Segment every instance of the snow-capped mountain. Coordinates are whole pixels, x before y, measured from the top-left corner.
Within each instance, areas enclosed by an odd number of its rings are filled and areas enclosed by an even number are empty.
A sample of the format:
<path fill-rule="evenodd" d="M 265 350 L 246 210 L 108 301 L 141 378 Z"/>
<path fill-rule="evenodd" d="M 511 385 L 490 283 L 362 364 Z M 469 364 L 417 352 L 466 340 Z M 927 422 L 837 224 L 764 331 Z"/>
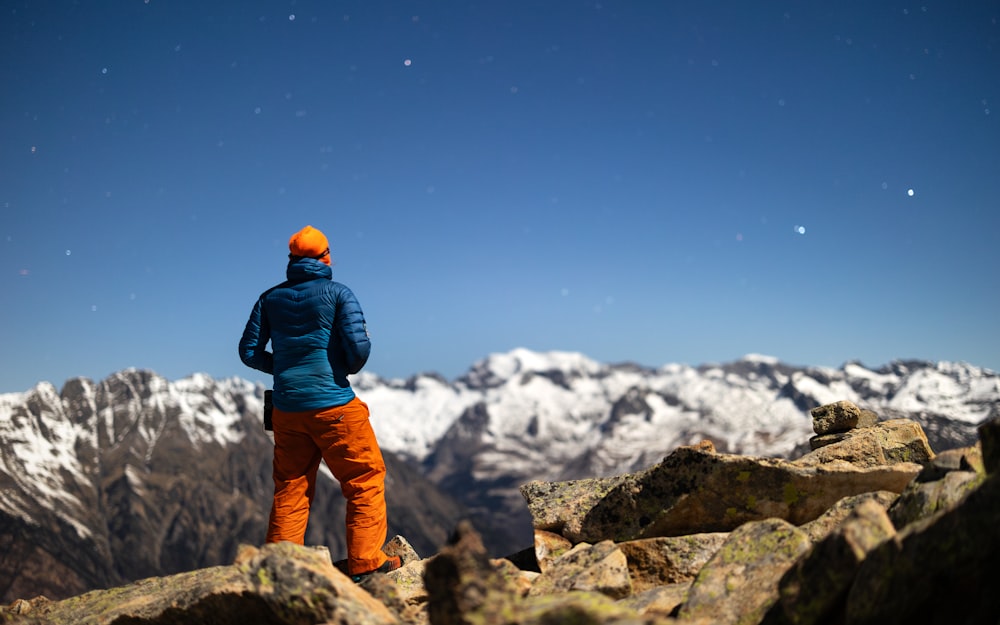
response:
<path fill-rule="evenodd" d="M 897 361 L 875 370 L 853 362 L 838 369 L 789 366 L 769 357 L 752 355 L 731 363 L 695 367 L 673 364 L 659 368 L 598 363 L 579 353 L 516 351 L 486 357 L 454 382 L 432 374 L 392 381 L 367 373 L 354 377 L 355 390 L 372 408 L 372 423 L 391 464 L 387 492 L 390 502 L 390 530 L 429 544 L 451 531 L 454 520 L 469 513 L 497 556 L 531 545 L 530 520 L 517 489 L 523 482 L 613 475 L 649 467 L 678 446 L 710 438 L 721 452 L 791 457 L 807 450 L 812 431 L 810 408 L 845 398 L 886 418 L 907 417 L 921 422 L 935 451 L 974 443 L 976 425 L 1000 410 L 1000 374 L 967 364 Z M 0 574 L 14 583 L 0 592 L 9 598 L 46 566 L 67 581 L 65 591 L 226 561 L 238 542 L 259 542 L 270 496 L 270 450 L 260 425 L 263 388 L 241 379 L 216 380 L 200 374 L 172 383 L 150 372 L 128 370 L 96 383 L 81 378 L 68 382 L 60 392 L 45 382 L 26 392 L 0 395 L 0 536 L 26 564 Z M 316 495 L 321 508 L 306 540 L 339 548 L 343 506 L 329 475 L 326 493 Z"/>
<path fill-rule="evenodd" d="M 360 375 L 355 384 L 372 409 L 374 427 L 383 446 L 421 465 L 430 479 L 484 517 L 509 514 L 508 526 L 527 529 L 516 486 L 533 479 L 556 480 L 619 474 L 652 466 L 677 446 L 710 439 L 721 452 L 790 457 L 808 450 L 808 440 L 813 435 L 810 408 L 846 398 L 884 418 L 909 417 L 922 423 L 935 450 L 974 443 L 976 425 L 1000 409 L 1000 376 L 994 372 L 963 363 L 895 362 L 874 371 L 854 362 L 839 369 L 789 366 L 767 356 L 750 355 L 731 363 L 695 367 L 673 364 L 653 369 L 630 364 L 601 364 L 577 353 L 541 353 L 518 349 L 479 361 L 464 376 L 451 383 L 433 374 L 389 382 L 370 375 Z"/>
<path fill-rule="evenodd" d="M 1000 397 L 1000 375 L 963 363 L 896 362 L 874 371 L 852 362 L 839 369 L 787 366 L 770 357 L 751 355 L 732 363 L 694 367 L 674 364 L 655 369 L 631 365 L 600 364 L 580 354 L 560 352 L 540 353 L 518 348 L 510 353 L 490 355 L 453 383 L 431 374 L 404 380 L 385 380 L 364 372 L 354 380 L 355 387 L 372 409 L 373 421 L 382 446 L 419 463 L 434 455 L 449 432 L 477 414 L 486 416 L 481 439 L 504 457 L 505 471 L 523 470 L 539 476 L 557 478 L 575 475 L 604 475 L 636 470 L 681 444 L 709 437 L 721 451 L 784 457 L 804 447 L 812 433 L 809 409 L 844 398 L 887 417 L 900 415 L 948 419 L 961 440 L 975 440 L 971 430 L 994 410 Z M 489 457 L 477 464 L 484 468 Z"/>
<path fill-rule="evenodd" d="M 200 374 L 173 383 L 147 371 L 127 370 L 96 383 L 85 379 L 70 380 L 59 393 L 50 383 L 41 383 L 28 392 L 0 395 L 0 539 L 5 555 L 0 560 L 0 601 L 43 594 L 55 598 L 142 578 L 231 562 L 240 543 L 259 544 L 263 540 L 271 499 L 271 444 L 262 429 L 263 388 L 240 379 L 216 380 Z M 397 507 L 390 511 L 390 531 L 404 535 L 423 551 L 436 550 L 466 511 L 387 451 L 386 462 L 392 476 L 385 488 Z M 327 544 L 335 558 L 344 556 L 344 504 L 335 481 L 327 470 L 318 485 L 306 538 L 310 544 Z"/>

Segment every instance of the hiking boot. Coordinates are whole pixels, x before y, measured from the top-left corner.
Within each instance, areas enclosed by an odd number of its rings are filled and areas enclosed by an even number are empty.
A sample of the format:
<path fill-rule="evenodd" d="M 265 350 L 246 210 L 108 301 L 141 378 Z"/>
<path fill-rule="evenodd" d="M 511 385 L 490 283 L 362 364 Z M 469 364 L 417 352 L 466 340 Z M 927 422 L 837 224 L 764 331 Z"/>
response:
<path fill-rule="evenodd" d="M 371 576 L 377 573 L 387 573 L 398 569 L 402 567 L 403 563 L 399 556 L 391 556 L 378 568 L 368 572 L 352 575 L 351 578 L 355 583 L 361 583 Z"/>

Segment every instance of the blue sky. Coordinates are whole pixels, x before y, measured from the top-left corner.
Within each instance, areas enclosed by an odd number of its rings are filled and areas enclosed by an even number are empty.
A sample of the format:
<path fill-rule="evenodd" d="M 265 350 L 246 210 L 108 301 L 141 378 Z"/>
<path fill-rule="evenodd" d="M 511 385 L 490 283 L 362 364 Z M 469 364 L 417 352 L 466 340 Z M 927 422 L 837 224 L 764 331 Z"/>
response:
<path fill-rule="evenodd" d="M 520 2 L 420 2 L 83 0 L 3 2 L 0 23 L 0 350 L 0 393 L 80 376 L 98 380 L 127 366 L 150 369 L 173 380 L 194 372 L 262 379 L 238 361 L 236 345 L 256 295 L 283 279 L 289 235 L 309 223 L 331 239 L 335 278 L 353 288 L 365 311 L 374 344 L 368 370 L 392 378 L 432 370 L 453 378 L 490 353 L 519 347 L 580 351 L 600 361 L 646 364 L 725 362 L 755 352 L 795 364 L 837 367 L 853 359 L 875 367 L 896 359 L 956 360 L 1000 370 L 1000 245 L 1000 3 L 994 2 Z"/>

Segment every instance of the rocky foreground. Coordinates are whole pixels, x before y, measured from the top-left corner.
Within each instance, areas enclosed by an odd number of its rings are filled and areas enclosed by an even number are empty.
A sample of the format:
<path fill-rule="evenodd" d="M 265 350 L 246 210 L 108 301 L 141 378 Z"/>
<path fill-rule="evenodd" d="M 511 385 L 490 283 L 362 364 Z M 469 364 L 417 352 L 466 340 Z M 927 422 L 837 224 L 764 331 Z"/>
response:
<path fill-rule="evenodd" d="M 534 547 L 504 559 L 491 559 L 473 527 L 462 522 L 439 553 L 423 558 L 399 535 L 385 549 L 404 558 L 404 568 L 355 584 L 331 562 L 327 550 L 287 544 L 242 547 L 233 564 L 151 579 L 54 602 L 41 597 L 17 600 L 0 611 L 3 622 L 67 624 L 355 624 L 396 623 L 420 625 L 589 623 L 806 624 L 1000 623 L 1000 595 L 994 582 L 1000 565 L 1000 417 L 981 424 L 977 445 L 934 454 L 920 425 L 905 419 L 886 420 L 845 401 L 812 410 L 815 435 L 810 441 L 811 452 L 793 461 L 716 453 L 711 443 L 676 449 L 659 464 L 641 472 L 609 478 L 563 482 L 534 482 L 521 486 L 536 528 Z"/>

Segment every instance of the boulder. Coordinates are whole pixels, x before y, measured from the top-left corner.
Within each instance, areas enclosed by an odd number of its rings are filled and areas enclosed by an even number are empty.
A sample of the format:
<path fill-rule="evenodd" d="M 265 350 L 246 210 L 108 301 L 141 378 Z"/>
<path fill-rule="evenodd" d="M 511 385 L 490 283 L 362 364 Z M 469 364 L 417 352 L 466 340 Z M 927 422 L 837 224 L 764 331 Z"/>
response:
<path fill-rule="evenodd" d="M 848 431 L 852 429 L 870 427 L 878 423 L 878 416 L 870 410 L 863 410 L 850 401 L 844 400 L 813 408 L 810 412 L 813 422 L 813 428 L 816 434 L 822 435 Z"/>
<path fill-rule="evenodd" d="M 667 617 L 674 615 L 686 599 L 691 583 L 691 581 L 652 587 L 621 600 L 617 603 L 627 608 L 635 611 L 644 616 Z"/>
<path fill-rule="evenodd" d="M 552 562 L 571 549 L 573 545 L 569 540 L 559 534 L 542 530 L 534 530 L 534 551 L 537 564 L 540 572 L 544 572 L 550 567 Z"/>
<path fill-rule="evenodd" d="M 900 495 L 889 510 L 889 516 L 896 528 L 901 529 L 914 522 L 931 516 L 941 511 L 953 508 L 981 483 L 983 476 L 973 471 L 952 471 L 947 473 L 940 479 L 928 482 L 914 480 Z"/>
<path fill-rule="evenodd" d="M 998 409 L 994 408 L 992 417 L 980 424 L 977 429 L 979 436 L 985 470 L 989 473 L 995 473 L 1000 471 L 1000 414 L 998 414 Z"/>
<path fill-rule="evenodd" d="M 428 598 L 424 582 L 424 576 L 427 560 L 404 561 L 403 567 L 385 574 L 377 574 L 370 577 L 360 584 L 362 588 L 385 605 L 402 621 L 408 623 L 422 623 L 427 621 L 426 608 Z"/>
<path fill-rule="evenodd" d="M 1000 621 L 1000 595 L 996 588 L 997 564 L 1000 558 L 1000 474 L 992 473 L 955 507 L 909 525 L 870 553 L 861 564 L 847 597 L 844 625 L 910 625 L 914 623 L 980 623 L 992 625 Z"/>
<path fill-rule="evenodd" d="M 953 471 L 959 471 L 974 472 L 986 475 L 981 446 L 977 444 L 968 447 L 946 450 L 937 454 L 929 461 L 924 463 L 924 467 L 917 478 L 917 482 L 927 482 L 939 480 L 947 473 Z"/>
<path fill-rule="evenodd" d="M 429 598 L 427 609 L 430 625 L 540 625 L 554 623 L 619 623 L 634 622 L 639 616 L 635 610 L 617 604 L 609 597 L 601 593 L 578 590 L 572 592 L 524 597 L 519 593 L 517 586 L 497 570 L 488 557 L 480 538 L 470 524 L 462 522 L 449 544 L 427 562 L 425 578 Z"/>
<path fill-rule="evenodd" d="M 691 582 L 702 568 L 724 543 L 729 534 L 724 533 L 704 533 L 675 537 L 660 537 L 623 542 L 617 545 L 626 558 L 634 592 L 638 593 L 659 586 Z"/>
<path fill-rule="evenodd" d="M 922 468 L 916 463 L 903 463 L 865 468 L 841 461 L 819 466 L 802 466 L 786 460 L 704 452 L 692 447 L 680 447 L 651 469 L 628 476 L 591 509 L 580 506 L 573 516 L 562 520 L 562 534 L 574 542 L 597 542 L 608 539 L 620 542 L 642 538 L 730 531 L 747 522 L 778 517 L 798 526 L 816 518 L 843 497 L 882 490 L 900 493 Z"/>
<path fill-rule="evenodd" d="M 837 460 L 844 460 L 861 467 L 870 467 L 905 462 L 924 463 L 930 461 L 934 456 L 925 433 L 919 424 L 914 421 L 906 419 L 896 419 L 881 422 L 871 427 L 856 429 L 835 435 L 838 440 L 820 446 L 812 445 L 813 451 L 799 458 L 796 463 L 807 466 L 817 466 Z"/>
<path fill-rule="evenodd" d="M 621 550 L 612 541 L 603 541 L 594 545 L 583 543 L 578 544 L 558 558 L 535 580 L 529 592 L 529 596 L 563 593 L 571 591 L 595 592 L 606 595 L 613 599 L 620 599 L 632 595 L 632 587 L 627 560 Z"/>
<path fill-rule="evenodd" d="M 817 543 L 823 540 L 832 532 L 839 528 L 842 523 L 847 520 L 858 507 L 866 502 L 872 502 L 878 505 L 887 512 L 900 496 L 896 493 L 885 491 L 877 491 L 843 498 L 816 519 L 799 527 L 806 532 L 813 544 Z"/>
<path fill-rule="evenodd" d="M 657 621 L 641 619 L 636 611 L 600 593 L 575 591 L 564 594 L 530 597 L 506 611 L 498 612 L 479 612 L 471 622 L 477 625 L 571 625 L 657 625 Z"/>
<path fill-rule="evenodd" d="M 810 543 L 805 533 L 787 522 L 779 519 L 749 522 L 732 532 L 719 550 L 703 568 L 694 581 L 678 614 L 680 620 L 709 619 L 717 625 L 756 625 L 778 599 L 778 583 L 788 569 L 809 549 Z"/>
<path fill-rule="evenodd" d="M 493 565 L 479 535 L 468 521 L 459 523 L 448 544 L 425 564 L 424 583 L 428 597 L 427 608 L 429 622 L 433 625 L 467 625 L 473 613 L 503 611 L 514 604 L 519 596 L 517 586 Z"/>
<path fill-rule="evenodd" d="M 520 486 L 519 491 L 527 504 L 528 510 L 531 515 L 534 529 L 549 531 L 559 534 L 567 523 L 571 523 L 584 510 L 588 510 L 598 503 L 604 496 L 629 479 L 629 474 L 611 477 L 552 482 L 540 481 L 531 481 Z"/>
<path fill-rule="evenodd" d="M 797 462 L 804 465 L 817 465 L 836 460 L 842 460 L 854 463 L 861 461 L 866 466 L 880 466 L 888 464 L 886 456 L 877 438 L 873 435 L 855 435 L 859 432 L 868 432 L 868 430 L 850 430 L 850 431 L 816 436 L 810 439 L 810 447 L 813 451 L 800 457 Z"/>
<path fill-rule="evenodd" d="M 327 557 L 313 549 L 288 543 L 277 543 L 260 547 L 241 546 L 234 565 L 212 567 L 165 577 L 150 578 L 122 587 L 93 591 L 57 602 L 38 602 L 25 616 L 50 625 L 79 625 L 106 623 L 142 622 L 146 625 L 179 625 L 183 623 L 211 622 L 223 625 L 325 623 L 369 625 L 397 623 L 397 619 L 386 607 L 336 569 Z"/>
<path fill-rule="evenodd" d="M 762 623 L 769 625 L 817 625 L 841 621 L 845 598 L 860 565 L 868 553 L 895 534 L 895 530 L 883 506 L 869 498 L 858 505 L 839 527 L 815 545 L 786 572 L 779 583 L 779 598 Z"/>

